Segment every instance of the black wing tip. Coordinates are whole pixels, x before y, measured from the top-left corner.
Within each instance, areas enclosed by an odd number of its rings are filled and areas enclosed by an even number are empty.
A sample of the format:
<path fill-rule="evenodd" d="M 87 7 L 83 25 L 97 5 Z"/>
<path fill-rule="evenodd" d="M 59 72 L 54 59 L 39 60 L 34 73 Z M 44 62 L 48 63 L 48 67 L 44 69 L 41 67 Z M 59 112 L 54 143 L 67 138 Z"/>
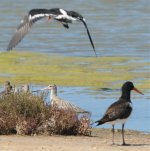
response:
<path fill-rule="evenodd" d="M 91 44 L 96 57 L 98 57 L 98 56 L 95 49 L 94 44 Z"/>
<path fill-rule="evenodd" d="M 95 49 L 94 48 L 95 57 L 99 57 L 98 56 Z"/>
<path fill-rule="evenodd" d="M 13 47 L 14 48 L 13 44 L 12 46 L 10 42 L 7 47 L 6 51 L 12 51 Z"/>
<path fill-rule="evenodd" d="M 105 123 L 100 120 L 94 122 L 98 124 L 95 126 L 98 126 L 103 124 Z"/>
<path fill-rule="evenodd" d="M 12 51 L 12 48 L 9 47 L 5 50 L 8 51 Z"/>
<path fill-rule="evenodd" d="M 95 49 L 93 42 L 91 42 L 92 47 L 96 57 L 98 57 L 98 56 Z"/>
<path fill-rule="evenodd" d="M 98 57 L 98 56 L 95 49 L 93 41 L 87 26 L 86 22 L 82 19 L 80 19 L 84 25 L 87 31 L 87 33 L 89 37 L 89 39 L 91 43 L 92 47 L 96 57 Z"/>

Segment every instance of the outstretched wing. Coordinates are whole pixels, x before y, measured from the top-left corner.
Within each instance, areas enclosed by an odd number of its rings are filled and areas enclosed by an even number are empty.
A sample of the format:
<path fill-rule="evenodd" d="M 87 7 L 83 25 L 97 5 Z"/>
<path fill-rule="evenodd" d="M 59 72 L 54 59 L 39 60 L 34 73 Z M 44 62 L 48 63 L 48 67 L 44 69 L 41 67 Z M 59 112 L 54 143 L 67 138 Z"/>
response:
<path fill-rule="evenodd" d="M 95 55 L 97 56 L 96 52 L 92 39 L 89 31 L 86 23 L 82 18 L 81 20 L 85 27 L 90 41 L 94 51 Z"/>
<path fill-rule="evenodd" d="M 19 43 L 30 30 L 33 24 L 39 20 L 43 18 L 48 16 L 49 18 L 49 16 L 52 17 L 56 15 L 54 14 L 52 14 L 50 10 L 44 9 L 32 9 L 29 13 L 29 14 L 25 16 L 23 20 L 22 20 L 20 25 L 18 27 L 16 31 L 12 37 L 8 45 L 7 50 L 8 51 L 9 51 Z"/>

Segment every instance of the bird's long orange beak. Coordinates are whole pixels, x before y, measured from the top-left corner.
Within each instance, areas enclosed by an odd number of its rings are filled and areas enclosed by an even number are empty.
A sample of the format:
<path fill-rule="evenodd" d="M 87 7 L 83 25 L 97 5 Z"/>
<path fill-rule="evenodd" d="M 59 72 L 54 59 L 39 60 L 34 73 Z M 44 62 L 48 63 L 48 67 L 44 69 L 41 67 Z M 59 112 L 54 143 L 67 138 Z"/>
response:
<path fill-rule="evenodd" d="M 134 86 L 133 90 L 140 94 L 145 95 L 143 93 L 136 88 Z"/>

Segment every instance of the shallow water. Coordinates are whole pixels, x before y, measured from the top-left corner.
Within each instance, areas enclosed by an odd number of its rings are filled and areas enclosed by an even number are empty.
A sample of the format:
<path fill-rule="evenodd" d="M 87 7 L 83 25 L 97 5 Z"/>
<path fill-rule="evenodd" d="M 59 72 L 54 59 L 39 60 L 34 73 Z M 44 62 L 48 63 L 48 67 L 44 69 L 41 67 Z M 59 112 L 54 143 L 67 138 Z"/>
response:
<path fill-rule="evenodd" d="M 95 90 L 91 90 L 91 88 L 85 87 L 58 87 L 58 96 L 64 100 L 66 100 L 92 113 L 91 118 L 92 121 L 95 121 L 101 118 L 105 112 L 109 105 L 116 101 L 120 96 L 120 89 L 110 89 L 102 88 Z M 128 129 L 142 131 L 148 133 L 150 133 L 150 109 L 149 111 L 150 103 L 150 93 L 147 91 L 142 95 L 132 92 L 131 99 L 132 101 L 133 111 L 125 126 L 127 130 Z M 35 86 L 31 86 L 32 90 L 38 90 L 44 87 L 39 85 L 33 85 Z M 99 126 L 102 128 L 111 128 L 111 126 L 106 124 Z M 44 100 L 48 103 L 50 103 L 50 94 L 48 94 L 46 100 Z M 120 125 L 116 125 L 115 127 L 120 129 L 121 127 Z M 2 90 L 2 87 L 0 87 L 0 90 Z M 93 125 L 94 127 L 97 125 Z M 38 96 L 38 93 L 34 93 L 37 94 Z"/>
<path fill-rule="evenodd" d="M 110 104 L 116 101 L 120 96 L 120 90 L 113 90 L 109 89 L 104 91 L 104 89 L 94 90 L 89 89 L 91 88 L 79 87 L 58 87 L 58 96 L 65 100 L 69 101 L 81 107 L 86 110 L 90 111 L 92 114 L 91 118 L 94 122 L 95 121 L 101 118 Z M 143 96 L 137 93 L 133 92 L 132 91 L 131 99 L 132 101 L 133 111 L 125 126 L 125 128 L 135 130 L 142 131 L 150 133 L 150 108 L 149 110 L 150 104 L 150 94 L 149 92 L 145 92 Z M 102 128 L 111 128 L 111 126 L 106 124 L 99 126 Z M 35 90 L 39 89 L 37 88 L 42 88 L 41 86 L 37 87 L 37 86 L 32 88 Z M 48 102 L 50 101 L 49 94 L 46 101 Z M 115 126 L 117 128 L 121 128 L 120 124 Z M 94 127 L 97 125 L 93 125 Z"/>
<path fill-rule="evenodd" d="M 0 51 L 5 51 L 9 41 L 16 28 L 19 24 L 24 15 L 26 15 L 29 10 L 35 8 L 54 8 L 58 7 L 63 8 L 67 10 L 74 10 L 81 13 L 85 17 L 92 36 L 94 41 L 97 53 L 101 56 L 120 56 L 124 55 L 135 56 L 141 56 L 148 57 L 149 53 L 150 43 L 150 27 L 149 29 L 150 21 L 150 10 L 149 8 L 150 4 L 150 0 L 96 0 L 92 1 L 88 0 L 78 0 L 74 1 L 66 0 L 25 0 L 14 0 L 12 3 L 12 0 L 1 0 L 0 9 L 1 18 L 0 19 L 0 36 L 1 34 L 0 43 Z M 52 21 L 50 24 L 46 19 L 40 21 L 33 27 L 31 31 L 24 39 L 16 48 L 16 50 L 37 51 L 39 52 L 50 53 L 48 54 L 55 53 L 66 55 L 81 56 L 89 56 L 94 55 L 93 51 L 83 26 L 81 23 L 70 25 L 70 29 L 64 29 L 59 23 Z"/>
<path fill-rule="evenodd" d="M 104 88 L 100 88 L 96 90 L 92 90 L 91 88 L 85 87 L 60 87 L 62 86 L 58 87 L 58 96 L 64 100 L 66 100 L 92 113 L 91 118 L 92 121 L 96 121 L 102 117 L 106 110 L 113 102 L 117 101 L 120 96 L 120 89 L 114 89 Z M 128 129 L 142 131 L 146 133 L 150 133 L 150 106 L 150 91 L 146 91 L 143 96 L 137 93 L 133 92 L 132 91 L 131 97 L 133 109 L 133 111 L 130 117 L 126 123 L 125 128 Z M 43 88 L 43 86 L 37 85 L 33 85 L 29 87 L 33 90 L 38 90 L 42 88 Z M 111 125 L 104 124 L 99 127 L 103 128 L 111 128 Z M 48 94 L 45 101 L 50 104 L 50 94 Z M 120 125 L 116 125 L 115 128 L 119 128 L 120 130 L 121 126 Z M 0 91 L 2 91 L 4 86 L 0 86 Z M 38 95 L 39 94 L 35 92 L 34 94 Z M 97 125 L 93 125 L 94 127 Z"/>
<path fill-rule="evenodd" d="M 0 7 L 0 36 L 1 34 L 0 43 L 0 52 L 5 51 L 10 39 L 23 16 L 32 8 L 54 8 L 59 7 L 68 10 L 74 10 L 81 13 L 86 19 L 92 37 L 95 44 L 96 50 L 99 56 L 125 56 L 142 57 L 141 61 L 148 61 L 150 57 L 150 27 L 149 29 L 150 21 L 150 8 L 149 10 L 150 0 L 96 0 L 92 1 L 88 0 L 78 0 L 74 1 L 66 0 L 15 0 L 1 0 Z M 52 53 L 61 55 L 80 56 L 95 56 L 83 26 L 81 23 L 70 25 L 70 29 L 65 29 L 59 24 L 53 21 L 50 23 L 45 20 L 42 20 L 35 24 L 31 31 L 15 49 L 19 51 L 27 51 L 42 52 L 50 55 Z M 59 87 L 59 96 L 64 99 L 72 101 L 75 104 L 92 112 L 92 119 L 95 120 L 99 119 L 104 113 L 107 107 L 113 102 L 117 100 L 120 95 L 120 90 L 106 91 L 98 90 L 91 90 L 87 88 L 75 87 Z M 144 96 L 134 93 L 132 95 L 133 104 L 134 110 L 126 125 L 126 129 L 131 129 L 150 132 L 150 95 L 148 90 Z M 142 71 L 138 69 L 130 72 L 141 72 L 149 71 L 149 67 L 145 67 Z M 105 124 L 100 127 L 110 127 Z M 0 76 L 6 76 L 2 72 Z M 131 63 L 135 61 L 132 59 Z"/>

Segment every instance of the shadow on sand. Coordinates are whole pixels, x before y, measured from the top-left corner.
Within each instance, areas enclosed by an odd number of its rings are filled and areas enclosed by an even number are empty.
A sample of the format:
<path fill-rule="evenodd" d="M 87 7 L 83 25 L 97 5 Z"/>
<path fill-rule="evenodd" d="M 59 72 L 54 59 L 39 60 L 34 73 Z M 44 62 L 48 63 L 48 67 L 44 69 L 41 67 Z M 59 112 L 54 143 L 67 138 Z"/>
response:
<path fill-rule="evenodd" d="M 129 146 L 150 146 L 150 144 L 146 144 L 142 143 L 144 144 L 124 144 L 126 145 L 118 144 L 114 144 L 114 146 L 126 146 L 124 147 Z"/>

